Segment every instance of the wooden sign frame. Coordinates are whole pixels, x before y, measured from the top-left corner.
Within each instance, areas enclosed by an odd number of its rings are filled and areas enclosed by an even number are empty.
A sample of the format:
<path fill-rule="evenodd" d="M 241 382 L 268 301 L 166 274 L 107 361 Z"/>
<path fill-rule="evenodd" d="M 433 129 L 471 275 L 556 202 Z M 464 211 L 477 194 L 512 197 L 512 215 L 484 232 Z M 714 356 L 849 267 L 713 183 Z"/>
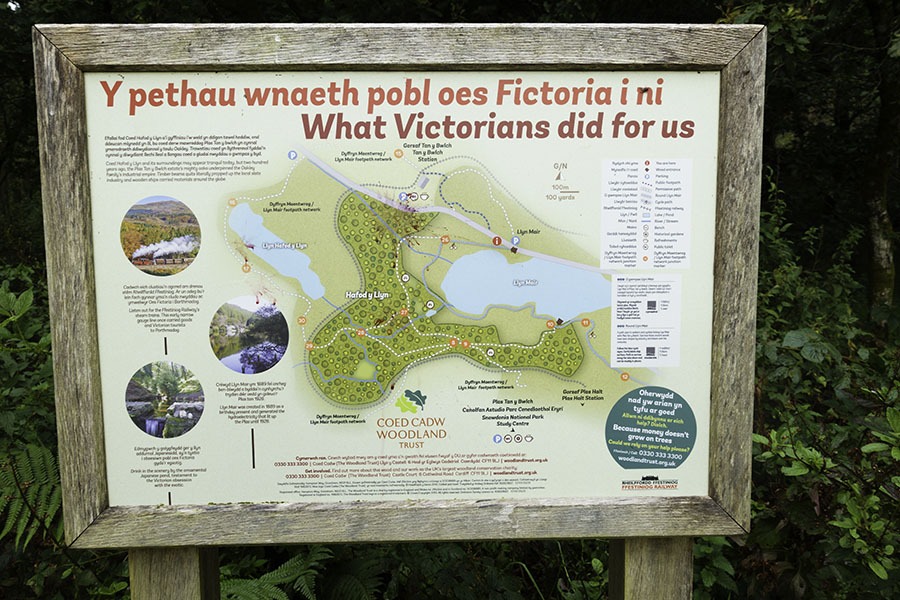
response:
<path fill-rule="evenodd" d="M 747 533 L 750 523 L 751 431 L 753 393 L 757 260 L 766 29 L 758 25 L 530 25 L 38 25 L 33 28 L 43 194 L 66 541 L 75 548 L 242 545 L 405 540 L 674 537 Z M 721 72 L 715 242 L 708 497 L 474 501 L 470 500 L 109 507 L 102 411 L 85 104 L 84 73 L 93 71 L 438 70 L 696 70 Z"/>

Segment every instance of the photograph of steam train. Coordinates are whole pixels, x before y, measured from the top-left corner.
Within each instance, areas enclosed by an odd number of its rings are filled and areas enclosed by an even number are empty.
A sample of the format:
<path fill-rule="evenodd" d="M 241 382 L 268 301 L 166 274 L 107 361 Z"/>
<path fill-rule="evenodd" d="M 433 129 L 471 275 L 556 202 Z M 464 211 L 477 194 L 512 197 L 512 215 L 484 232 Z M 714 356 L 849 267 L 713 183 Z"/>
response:
<path fill-rule="evenodd" d="M 273 301 L 269 301 L 259 296 L 241 296 L 233 299 L 222 305 L 214 315 L 210 325 L 210 341 L 213 352 L 223 365 L 236 372 L 251 374 L 264 372 L 277 364 L 285 353 L 288 342 L 288 326 L 286 320 Z"/>
<path fill-rule="evenodd" d="M 193 261 L 199 252 L 201 235 L 199 224 L 194 214 L 184 203 L 167 196 L 151 196 L 138 202 L 128 210 L 122 222 L 120 236 L 122 247 L 127 258 L 136 268 L 151 275 L 164 276 L 175 274 L 187 268 Z"/>
<path fill-rule="evenodd" d="M 204 393 L 198 380 L 190 370 L 175 362 L 160 361 L 146 364 L 135 372 L 127 385 L 125 396 L 126 408 L 131 419 L 140 430 L 151 436 L 159 438 L 175 438 L 187 433 L 197 424 L 203 413 L 204 407 Z"/>

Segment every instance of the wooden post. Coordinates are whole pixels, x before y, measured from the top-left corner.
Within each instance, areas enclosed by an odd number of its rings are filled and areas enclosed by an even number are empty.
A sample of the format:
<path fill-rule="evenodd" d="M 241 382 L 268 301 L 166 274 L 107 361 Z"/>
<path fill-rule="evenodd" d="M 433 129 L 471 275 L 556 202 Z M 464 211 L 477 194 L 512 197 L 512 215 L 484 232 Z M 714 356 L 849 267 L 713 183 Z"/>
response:
<path fill-rule="evenodd" d="M 128 558 L 132 600 L 218 600 L 220 596 L 217 547 L 184 547 L 182 548 L 160 548 L 130 549 Z"/>
<path fill-rule="evenodd" d="M 692 595 L 693 561 L 693 539 L 689 537 L 675 537 L 671 538 L 633 538 L 610 540 L 610 565 L 609 600 L 690 600 Z"/>

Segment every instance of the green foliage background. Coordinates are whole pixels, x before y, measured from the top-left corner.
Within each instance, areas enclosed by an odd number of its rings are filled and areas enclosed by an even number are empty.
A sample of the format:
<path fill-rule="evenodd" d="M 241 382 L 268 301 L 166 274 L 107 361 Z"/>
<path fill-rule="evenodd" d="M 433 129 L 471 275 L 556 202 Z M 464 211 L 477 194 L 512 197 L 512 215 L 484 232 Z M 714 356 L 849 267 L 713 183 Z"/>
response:
<path fill-rule="evenodd" d="M 704 538 L 695 540 L 694 597 L 700 599 L 868 599 L 900 597 L 900 360 L 896 305 L 873 306 L 867 240 L 874 228 L 873 205 L 865 200 L 874 178 L 885 177 L 887 214 L 898 227 L 897 143 L 884 145 L 884 130 L 900 141 L 900 127 L 883 114 L 900 101 L 900 3 L 896 0 L 771 2 L 524 0 L 510 7 L 488 0 L 420 0 L 359 3 L 348 0 L 276 0 L 268 3 L 140 0 L 20 1 L 0 6 L 0 265 L 0 598 L 128 598 L 125 553 L 72 551 L 61 545 L 61 523 L 39 185 L 30 36 L 30 25 L 40 22 L 251 22 L 418 21 L 729 22 L 767 23 L 769 37 L 764 148 L 765 176 L 761 227 L 756 392 L 754 428 L 753 530 L 744 538 Z M 220 552 L 223 599 L 335 598 L 436 599 L 592 599 L 605 597 L 608 578 L 606 541 L 566 541 L 226 548 Z"/>

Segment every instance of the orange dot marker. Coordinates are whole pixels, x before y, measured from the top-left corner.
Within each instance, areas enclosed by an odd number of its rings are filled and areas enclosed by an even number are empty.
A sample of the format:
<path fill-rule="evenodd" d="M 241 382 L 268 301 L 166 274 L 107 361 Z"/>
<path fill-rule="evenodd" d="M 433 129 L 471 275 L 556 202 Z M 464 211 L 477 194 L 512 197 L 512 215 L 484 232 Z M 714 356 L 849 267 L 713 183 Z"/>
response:
<path fill-rule="evenodd" d="M 227 202 L 228 205 L 232 207 L 236 206 L 237 204 L 237 200 L 234 198 L 229 198 Z"/>
<path fill-rule="evenodd" d="M 630 376 L 629 373 L 625 372 L 624 372 L 622 373 L 621 373 L 620 377 L 622 381 L 626 381 L 630 380 Z"/>
<path fill-rule="evenodd" d="M 398 148 L 394 152 L 394 156 L 397 158 L 402 158 L 404 154 L 403 150 Z"/>
<path fill-rule="evenodd" d="M 462 347 L 465 348 L 469 348 L 470 346 L 471 345 L 469 340 L 463 340 L 461 343 Z"/>
<path fill-rule="evenodd" d="M 556 326 L 556 322 L 552 320 L 549 320 L 545 322 L 548 329 L 554 329 Z"/>
<path fill-rule="evenodd" d="M 249 263 L 245 263 L 241 268 L 244 273 L 248 273 L 251 271 L 251 267 Z"/>
<path fill-rule="evenodd" d="M 589 327 L 591 323 L 590 319 L 585 318 L 583 319 L 582 319 L 581 323 L 583 327 Z"/>
<path fill-rule="evenodd" d="M 459 341 L 455 338 L 451 338 L 449 341 L 449 345 L 452 347 L 456 347 L 458 345 Z"/>
<path fill-rule="evenodd" d="M 366 333 L 365 329 L 360 328 L 356 330 L 356 334 L 361 337 L 366 335 Z"/>
<path fill-rule="evenodd" d="M 441 235 L 441 240 L 442 244 L 446 244 L 450 243 L 450 239 L 449 235 L 443 235 L 442 237 Z"/>
<path fill-rule="evenodd" d="M 298 324 L 303 325 L 305 325 L 307 321 L 306 317 L 304 316 L 299 316 L 297 320 Z"/>
<path fill-rule="evenodd" d="M 404 308 L 400 310 L 400 315 L 405 317 L 406 316 L 409 314 L 409 310 L 406 308 Z"/>
<path fill-rule="evenodd" d="M 314 343 L 310 342 L 308 342 L 305 344 L 305 348 L 308 350 L 312 350 L 314 347 Z"/>

